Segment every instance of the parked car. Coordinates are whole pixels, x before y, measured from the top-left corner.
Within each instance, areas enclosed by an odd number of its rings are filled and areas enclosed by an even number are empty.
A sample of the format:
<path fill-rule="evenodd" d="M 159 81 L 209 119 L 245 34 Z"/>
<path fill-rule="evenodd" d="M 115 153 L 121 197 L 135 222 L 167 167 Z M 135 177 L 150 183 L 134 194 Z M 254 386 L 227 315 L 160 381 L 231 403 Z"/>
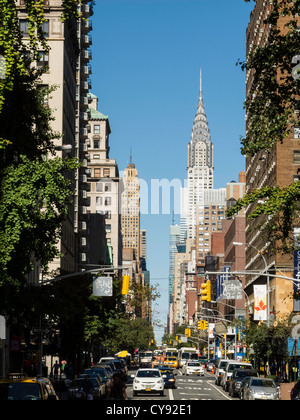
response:
<path fill-rule="evenodd" d="M 298 381 L 292 389 L 291 392 L 291 400 L 298 400 L 300 396 L 300 381 Z"/>
<path fill-rule="evenodd" d="M 250 377 L 246 383 L 244 389 L 244 400 L 280 400 L 280 395 L 279 390 L 275 383 L 272 379 L 264 378 Z"/>
<path fill-rule="evenodd" d="M 113 373 L 118 373 L 120 376 L 122 380 L 126 381 L 127 379 L 127 371 L 128 371 L 127 367 L 123 365 L 123 363 L 119 360 L 115 360 L 109 363 L 115 366 L 115 372 Z"/>
<path fill-rule="evenodd" d="M 234 370 L 237 369 L 253 369 L 253 367 L 251 363 L 244 362 L 240 362 L 235 360 L 229 360 L 226 365 L 224 369 L 224 373 L 221 380 L 221 385 L 225 391 L 228 391 L 229 382 Z"/>
<path fill-rule="evenodd" d="M 130 375 L 133 379 L 133 394 L 134 396 L 141 392 L 145 393 L 149 393 L 153 392 L 158 393 L 163 396 L 164 392 L 164 380 L 161 375 L 160 371 L 158 369 L 146 368 L 142 368 L 137 371 L 136 375 Z"/>
<path fill-rule="evenodd" d="M 99 398 L 104 398 L 106 394 L 106 384 L 105 382 L 99 373 L 87 373 L 89 374 L 84 373 L 79 376 L 78 379 L 84 378 L 87 376 L 89 376 L 90 380 L 95 379 L 97 379 L 99 383 Z M 94 386 L 96 386 L 95 383 Z"/>
<path fill-rule="evenodd" d="M 178 374 L 174 373 L 174 369 L 166 367 L 167 366 L 159 366 L 158 369 L 160 372 L 164 381 L 165 388 L 169 387 L 176 388 L 176 380 L 175 376 Z"/>
<path fill-rule="evenodd" d="M 227 362 L 228 364 L 228 359 L 219 359 L 216 361 L 215 378 L 215 384 L 220 386 L 222 378 L 224 373 L 224 369 L 225 369 Z"/>
<path fill-rule="evenodd" d="M 112 377 L 114 372 L 114 368 L 108 364 L 104 363 L 102 364 L 98 364 L 93 367 L 96 368 L 104 368 L 110 373 L 111 379 Z"/>
<path fill-rule="evenodd" d="M 102 380 L 105 384 L 105 390 L 107 391 L 108 386 L 112 381 L 112 375 L 111 370 L 107 367 L 94 367 L 94 366 L 89 369 L 85 369 L 83 373 L 91 375 L 91 374 L 96 373 L 100 375 L 102 379 Z"/>
<path fill-rule="evenodd" d="M 207 364 L 206 367 L 207 371 L 210 372 L 211 372 L 216 363 L 216 359 L 210 359 Z"/>
<path fill-rule="evenodd" d="M 84 399 L 85 397 L 84 393 L 82 390 L 82 386 L 85 379 L 84 377 L 81 377 L 74 380 L 68 390 L 68 398 L 71 399 L 77 400 L 78 399 Z M 103 398 L 103 396 L 101 393 L 101 388 L 99 380 L 95 377 L 94 378 L 90 378 L 90 379 L 94 386 L 94 388 L 91 393 L 93 398 L 93 400 L 95 400 Z"/>
<path fill-rule="evenodd" d="M 51 381 L 47 378 L 43 377 L 33 378 L 29 378 L 24 374 L 10 374 L 7 379 L 0 380 L 0 401 L 15 400 L 57 400 L 59 399 L 52 385 Z"/>
<path fill-rule="evenodd" d="M 100 358 L 100 359 L 98 364 L 110 362 L 116 359 L 114 358 L 116 357 L 104 357 Z"/>
<path fill-rule="evenodd" d="M 182 368 L 182 374 L 187 374 L 185 375 L 193 374 L 197 374 L 199 377 L 200 375 L 204 376 L 204 368 L 202 364 L 197 361 L 187 361 L 187 362 Z"/>
<path fill-rule="evenodd" d="M 229 386 L 228 385 L 229 396 L 236 397 L 234 396 L 239 396 L 241 385 L 245 378 L 252 377 L 259 377 L 259 375 L 257 371 L 252 369 L 235 369 L 230 379 Z"/>

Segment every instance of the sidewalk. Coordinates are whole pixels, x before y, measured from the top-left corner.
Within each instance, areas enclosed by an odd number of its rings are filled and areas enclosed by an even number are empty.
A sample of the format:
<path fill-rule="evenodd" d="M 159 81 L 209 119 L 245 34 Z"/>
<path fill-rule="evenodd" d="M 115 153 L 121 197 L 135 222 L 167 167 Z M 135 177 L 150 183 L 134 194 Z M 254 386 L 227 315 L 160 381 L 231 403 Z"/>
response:
<path fill-rule="evenodd" d="M 281 383 L 281 400 L 291 400 L 290 393 L 291 393 L 291 389 L 293 388 L 296 382 L 292 382 L 290 383 Z"/>

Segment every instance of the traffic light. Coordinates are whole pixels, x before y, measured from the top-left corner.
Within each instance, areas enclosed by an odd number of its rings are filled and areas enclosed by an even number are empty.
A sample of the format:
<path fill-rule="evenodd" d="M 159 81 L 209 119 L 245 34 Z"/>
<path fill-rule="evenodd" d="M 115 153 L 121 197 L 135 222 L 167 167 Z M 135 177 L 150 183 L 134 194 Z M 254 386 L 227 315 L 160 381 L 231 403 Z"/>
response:
<path fill-rule="evenodd" d="M 185 335 L 188 337 L 192 336 L 191 335 L 191 329 L 190 328 L 186 328 L 185 331 Z"/>
<path fill-rule="evenodd" d="M 198 330 L 203 330 L 203 322 L 205 321 L 199 321 L 198 324 Z"/>
<path fill-rule="evenodd" d="M 199 321 L 198 322 L 198 330 L 207 330 L 208 328 L 208 322 L 203 320 Z"/>
<path fill-rule="evenodd" d="M 204 301 L 211 302 L 211 284 L 210 280 L 207 280 L 207 282 L 201 285 L 202 291 L 201 295 L 203 296 L 201 298 L 203 302 Z"/>
<path fill-rule="evenodd" d="M 122 295 L 128 295 L 129 291 L 130 276 L 129 275 L 125 275 L 123 276 L 122 291 Z"/>

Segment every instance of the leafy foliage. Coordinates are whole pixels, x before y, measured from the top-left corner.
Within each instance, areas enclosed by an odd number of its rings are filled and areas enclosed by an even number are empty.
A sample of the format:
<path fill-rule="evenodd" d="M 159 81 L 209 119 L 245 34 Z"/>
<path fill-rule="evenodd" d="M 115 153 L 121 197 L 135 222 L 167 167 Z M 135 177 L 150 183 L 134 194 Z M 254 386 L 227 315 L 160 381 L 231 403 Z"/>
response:
<path fill-rule="evenodd" d="M 294 56 L 299 54 L 300 33 L 297 29 L 298 19 L 297 15 L 300 11 L 300 0 L 274 0 L 271 12 L 264 22 L 269 30 L 267 42 L 262 46 L 255 46 L 248 55 L 246 62 L 240 62 L 242 69 L 246 69 L 253 78 L 252 87 L 244 103 L 247 110 L 247 130 L 246 137 L 241 140 L 242 146 L 242 154 L 252 156 L 260 150 L 268 150 L 278 142 L 283 142 L 290 132 L 291 127 L 300 121 L 294 111 L 300 86 L 300 80 L 292 77 L 292 60 Z"/>
<path fill-rule="evenodd" d="M 271 12 L 264 22 L 268 31 L 267 41 L 261 46 L 254 46 L 248 55 L 246 62 L 240 62 L 242 69 L 246 69 L 252 79 L 252 87 L 244 104 L 247 110 L 247 130 L 245 138 L 241 139 L 242 147 L 242 153 L 248 157 L 253 156 L 262 151 L 270 152 L 277 143 L 282 143 L 290 133 L 293 126 L 299 124 L 299 113 L 295 113 L 295 108 L 298 108 L 298 95 L 300 87 L 300 77 L 293 77 L 293 67 L 292 60 L 294 56 L 299 54 L 300 32 L 297 30 L 300 10 L 300 0 L 273 0 Z M 232 217 L 244 207 L 249 207 L 248 219 L 257 221 L 255 227 L 265 231 L 267 239 L 278 249 L 286 253 L 291 252 L 294 246 L 292 233 L 294 224 L 299 222 L 299 183 L 295 182 L 285 187 L 266 187 L 250 191 L 231 208 L 226 213 L 227 217 Z M 243 0 L 247 2 L 252 0 Z"/>

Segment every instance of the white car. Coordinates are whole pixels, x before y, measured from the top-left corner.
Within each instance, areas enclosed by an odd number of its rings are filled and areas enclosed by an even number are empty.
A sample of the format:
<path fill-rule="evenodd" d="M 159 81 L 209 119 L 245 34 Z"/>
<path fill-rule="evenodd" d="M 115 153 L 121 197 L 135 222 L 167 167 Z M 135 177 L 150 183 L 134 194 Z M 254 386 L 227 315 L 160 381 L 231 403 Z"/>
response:
<path fill-rule="evenodd" d="M 138 393 L 149 393 L 154 392 L 158 393 L 163 396 L 164 392 L 164 380 L 161 375 L 160 371 L 157 369 L 146 368 L 142 368 L 137 371 L 136 375 L 130 375 L 133 379 L 133 393 L 134 397 Z"/>
<path fill-rule="evenodd" d="M 182 374 L 187 374 L 185 375 L 193 374 L 197 374 L 199 377 L 200 375 L 204 376 L 204 370 L 203 366 L 199 362 L 193 361 L 187 361 L 187 362 L 182 368 Z"/>

